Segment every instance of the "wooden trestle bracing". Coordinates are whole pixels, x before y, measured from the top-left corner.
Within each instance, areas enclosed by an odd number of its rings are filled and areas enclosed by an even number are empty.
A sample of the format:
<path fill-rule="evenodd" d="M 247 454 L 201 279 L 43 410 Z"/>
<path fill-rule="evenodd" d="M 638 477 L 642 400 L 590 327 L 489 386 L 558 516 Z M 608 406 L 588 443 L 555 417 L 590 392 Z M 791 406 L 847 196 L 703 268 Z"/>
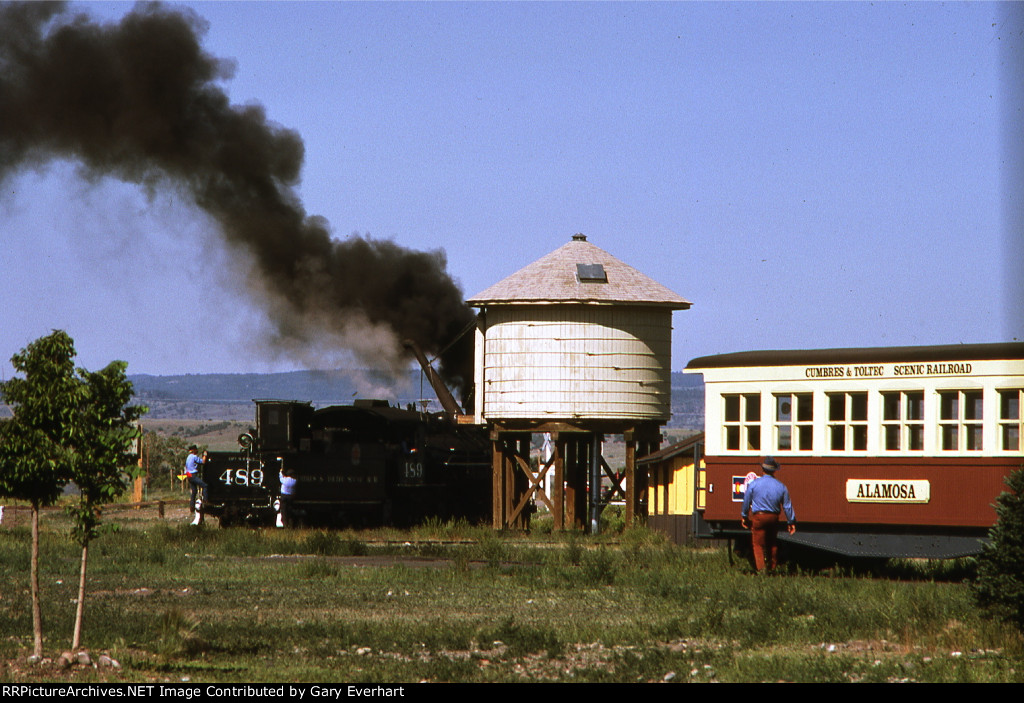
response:
<path fill-rule="evenodd" d="M 629 423 L 598 421 L 574 423 L 556 422 L 493 423 L 491 429 L 493 483 L 493 528 L 498 529 L 528 529 L 531 515 L 541 505 L 552 514 L 555 530 L 583 529 L 587 524 L 589 514 L 598 514 L 604 504 L 600 502 L 595 513 L 589 499 L 595 495 L 599 502 L 621 497 L 625 502 L 627 523 L 645 519 L 647 512 L 647 483 L 645 471 L 637 468 L 637 459 L 658 449 L 661 437 L 659 423 Z M 601 442 L 607 434 L 621 434 L 626 444 L 625 471 L 617 476 L 600 454 Z M 531 456 L 532 435 L 538 433 L 550 433 L 552 449 L 549 459 L 535 465 Z M 595 459 L 600 465 L 601 475 L 610 480 L 611 490 L 604 494 L 600 485 L 591 491 L 591 468 Z"/>

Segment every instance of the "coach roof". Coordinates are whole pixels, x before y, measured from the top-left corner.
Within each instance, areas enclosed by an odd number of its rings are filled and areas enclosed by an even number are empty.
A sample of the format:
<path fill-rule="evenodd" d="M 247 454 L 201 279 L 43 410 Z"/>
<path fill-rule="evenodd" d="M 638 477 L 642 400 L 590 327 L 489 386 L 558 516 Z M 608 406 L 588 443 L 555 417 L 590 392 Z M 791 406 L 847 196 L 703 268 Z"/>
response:
<path fill-rule="evenodd" d="M 892 347 L 842 348 L 809 350 L 778 350 L 748 351 L 706 356 L 693 359 L 686 366 L 687 371 L 714 368 L 784 366 L 896 362 L 1011 360 L 1024 359 L 1024 343 L 995 343 L 991 344 L 971 344 Z"/>

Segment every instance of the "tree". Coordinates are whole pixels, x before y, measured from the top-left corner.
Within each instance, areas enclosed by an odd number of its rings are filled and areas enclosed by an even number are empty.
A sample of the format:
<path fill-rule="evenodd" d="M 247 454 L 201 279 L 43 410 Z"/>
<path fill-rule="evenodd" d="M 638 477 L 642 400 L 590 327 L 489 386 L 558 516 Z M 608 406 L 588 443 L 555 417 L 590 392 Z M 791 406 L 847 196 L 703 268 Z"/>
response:
<path fill-rule="evenodd" d="M 1010 475 L 1005 481 L 1011 492 L 1003 492 L 997 499 L 996 512 L 999 519 L 990 531 L 990 541 L 978 559 L 978 572 L 974 587 L 974 595 L 980 605 L 998 618 L 1015 625 L 1024 632 L 1024 467 Z"/>
<path fill-rule="evenodd" d="M 83 385 L 76 375 L 73 363 L 75 352 L 72 339 L 64 331 L 55 331 L 50 335 L 34 341 L 11 359 L 14 369 L 25 376 L 0 384 L 0 392 L 13 411 L 13 418 L 0 427 L 0 495 L 24 500 L 30 503 L 32 540 L 30 566 L 30 586 L 33 622 L 33 654 L 42 657 L 42 630 L 39 583 L 39 509 L 55 502 L 70 479 L 73 465 L 76 416 L 84 395 Z"/>
<path fill-rule="evenodd" d="M 69 510 L 74 519 L 73 536 L 82 547 L 78 603 L 72 648 L 80 646 L 89 542 L 97 536 L 100 523 L 99 505 L 112 500 L 126 489 L 130 476 L 126 471 L 133 463 L 128 452 L 137 431 L 134 423 L 146 408 L 128 405 L 133 389 L 125 374 L 126 362 L 116 361 L 97 373 L 75 368 L 73 339 L 61 330 L 35 341 L 11 359 L 15 370 L 25 376 L 0 384 L 0 393 L 13 410 L 13 418 L 0 426 L 0 495 L 26 500 L 32 507 L 32 548 L 30 574 L 33 620 L 33 655 L 42 657 L 42 633 L 38 569 L 40 508 L 55 503 L 65 485 L 73 481 L 81 491 L 78 504 Z"/>
<path fill-rule="evenodd" d="M 77 428 L 73 442 L 75 453 L 71 476 L 79 491 L 79 504 L 68 509 L 74 519 L 73 537 L 82 547 L 78 596 L 72 650 L 77 650 L 81 642 L 89 543 L 99 534 L 101 519 L 99 505 L 112 501 L 126 490 L 136 468 L 134 458 L 130 453 L 133 440 L 138 436 L 139 430 L 135 422 L 147 409 L 142 406 L 129 406 L 133 389 L 125 374 L 127 363 L 115 360 L 101 371 L 94 373 L 79 369 L 84 389 L 76 419 Z"/>

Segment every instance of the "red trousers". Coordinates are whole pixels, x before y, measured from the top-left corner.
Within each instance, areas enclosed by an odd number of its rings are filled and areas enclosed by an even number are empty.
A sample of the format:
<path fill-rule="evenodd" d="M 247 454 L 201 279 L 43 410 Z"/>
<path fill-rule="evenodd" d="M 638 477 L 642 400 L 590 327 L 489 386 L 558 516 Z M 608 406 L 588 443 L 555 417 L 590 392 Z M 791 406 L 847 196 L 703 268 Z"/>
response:
<path fill-rule="evenodd" d="M 752 543 L 756 568 L 759 573 L 767 568 L 770 572 L 776 567 L 778 550 L 777 535 L 780 526 L 778 514 L 768 513 L 753 513 L 750 517 L 752 528 Z"/>

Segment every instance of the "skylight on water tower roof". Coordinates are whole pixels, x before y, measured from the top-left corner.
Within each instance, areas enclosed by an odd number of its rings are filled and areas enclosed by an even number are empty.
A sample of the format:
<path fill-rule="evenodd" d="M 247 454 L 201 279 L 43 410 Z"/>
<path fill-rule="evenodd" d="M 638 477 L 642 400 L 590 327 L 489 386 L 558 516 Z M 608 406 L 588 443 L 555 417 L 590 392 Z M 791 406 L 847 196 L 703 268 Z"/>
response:
<path fill-rule="evenodd" d="M 582 283 L 607 283 L 607 276 L 603 264 L 586 264 L 576 263 L 578 281 Z"/>

